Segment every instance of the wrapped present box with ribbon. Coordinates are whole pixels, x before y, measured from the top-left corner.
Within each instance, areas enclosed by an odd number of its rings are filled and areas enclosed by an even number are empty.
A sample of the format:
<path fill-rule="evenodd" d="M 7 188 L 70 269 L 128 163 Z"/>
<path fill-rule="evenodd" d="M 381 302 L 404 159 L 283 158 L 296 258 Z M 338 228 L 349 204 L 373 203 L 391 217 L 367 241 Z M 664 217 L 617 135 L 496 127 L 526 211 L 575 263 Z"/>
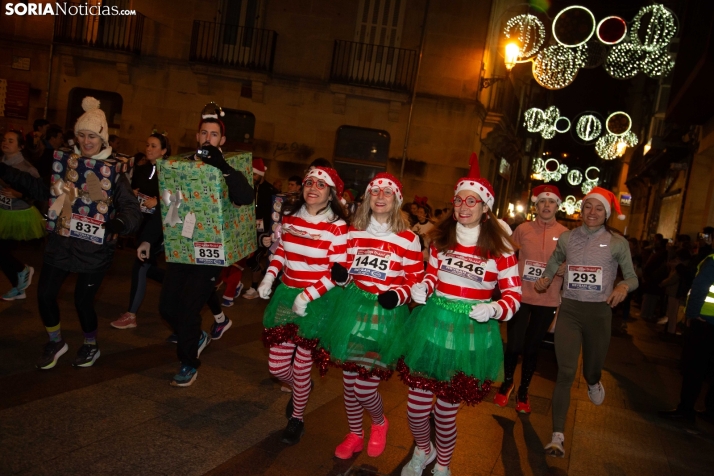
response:
<path fill-rule="evenodd" d="M 203 265 L 229 266 L 256 250 L 255 208 L 253 204 L 237 207 L 229 200 L 227 184 L 219 170 L 198 160 L 176 156 L 157 161 L 162 205 L 161 209 L 167 262 Z M 225 153 L 225 160 L 235 169 L 244 174 L 252 186 L 252 153 Z"/>
<path fill-rule="evenodd" d="M 127 173 L 129 180 L 133 169 L 133 157 L 117 155 L 104 160 L 87 159 L 69 150 L 55 150 L 52 166 L 51 186 L 47 225 L 48 231 L 89 241 L 99 244 L 103 243 L 104 233 L 103 224 L 114 217 L 115 213 L 112 198 L 116 183 L 121 173 Z"/>

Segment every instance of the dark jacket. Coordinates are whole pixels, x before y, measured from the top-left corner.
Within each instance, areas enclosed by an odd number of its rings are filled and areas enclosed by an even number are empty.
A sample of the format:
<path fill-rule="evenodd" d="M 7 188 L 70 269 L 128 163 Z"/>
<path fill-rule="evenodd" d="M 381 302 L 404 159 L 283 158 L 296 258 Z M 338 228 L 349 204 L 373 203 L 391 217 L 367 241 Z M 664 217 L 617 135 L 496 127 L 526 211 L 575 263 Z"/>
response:
<path fill-rule="evenodd" d="M 702 315 L 700 312 L 708 295 L 709 289 L 714 283 L 714 260 L 708 256 L 700 266 L 697 274 L 693 281 L 690 294 L 686 304 L 685 317 L 688 319 L 695 319 L 700 317 L 709 323 L 714 325 L 714 316 Z"/>
<path fill-rule="evenodd" d="M 81 273 L 91 273 L 105 271 L 110 267 L 112 259 L 116 246 L 116 239 L 106 240 L 100 245 L 72 237 L 65 237 L 55 233 L 49 233 L 43 261 L 48 264 L 70 272 Z M 142 218 L 138 202 L 132 191 L 128 178 L 123 173 L 117 182 L 112 199 L 116 212 L 116 218 L 122 221 L 124 225 L 121 235 L 133 234 L 137 230 Z M 24 194 L 37 200 L 47 201 L 50 197 L 50 190 L 45 184 L 42 178 L 36 178 L 29 174 L 1 164 L 0 169 L 0 178 Z"/>

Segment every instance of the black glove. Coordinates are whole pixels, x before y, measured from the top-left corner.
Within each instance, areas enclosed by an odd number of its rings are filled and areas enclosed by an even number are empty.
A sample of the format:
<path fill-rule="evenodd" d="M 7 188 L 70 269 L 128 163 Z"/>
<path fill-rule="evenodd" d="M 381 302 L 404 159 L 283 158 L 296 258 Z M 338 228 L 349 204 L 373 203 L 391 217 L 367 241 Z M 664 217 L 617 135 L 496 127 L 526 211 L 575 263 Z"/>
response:
<path fill-rule="evenodd" d="M 395 308 L 399 303 L 399 297 L 397 292 L 393 290 L 389 290 L 379 295 L 377 300 L 381 306 L 385 309 L 390 310 Z"/>
<path fill-rule="evenodd" d="M 6 171 L 8 167 L 5 163 L 1 162 L 0 163 L 0 175 L 3 175 Z"/>
<path fill-rule="evenodd" d="M 222 173 L 226 174 L 230 173 L 233 169 L 225 160 L 221 151 L 216 147 L 209 145 L 207 146 L 201 146 L 200 151 L 197 155 L 207 164 L 219 169 Z"/>
<path fill-rule="evenodd" d="M 119 234 L 124 231 L 124 224 L 119 218 L 115 218 L 108 221 L 104 226 L 106 235 Z"/>
<path fill-rule="evenodd" d="M 339 283 L 344 283 L 348 281 L 349 275 L 347 269 L 338 263 L 335 263 L 331 269 L 331 278 L 334 282 Z"/>

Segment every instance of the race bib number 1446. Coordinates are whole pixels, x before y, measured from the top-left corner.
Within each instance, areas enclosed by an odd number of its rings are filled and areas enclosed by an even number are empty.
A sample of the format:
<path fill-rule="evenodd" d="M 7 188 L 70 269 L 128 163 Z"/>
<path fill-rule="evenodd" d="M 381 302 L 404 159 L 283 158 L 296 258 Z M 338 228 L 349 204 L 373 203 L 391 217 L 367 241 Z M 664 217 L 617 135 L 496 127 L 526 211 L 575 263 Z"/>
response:
<path fill-rule="evenodd" d="M 440 270 L 475 282 L 483 282 L 484 268 L 485 263 L 480 260 L 468 257 L 458 256 L 447 256 L 442 261 Z"/>

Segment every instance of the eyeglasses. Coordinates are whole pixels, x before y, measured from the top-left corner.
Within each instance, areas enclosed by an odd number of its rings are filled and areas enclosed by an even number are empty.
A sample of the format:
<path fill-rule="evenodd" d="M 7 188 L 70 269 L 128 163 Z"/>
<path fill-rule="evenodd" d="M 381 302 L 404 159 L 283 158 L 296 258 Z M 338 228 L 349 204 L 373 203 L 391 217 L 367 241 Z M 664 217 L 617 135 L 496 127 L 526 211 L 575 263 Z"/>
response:
<path fill-rule="evenodd" d="M 381 192 L 383 193 L 385 197 L 390 197 L 394 195 L 395 194 L 394 190 L 390 187 L 386 187 L 382 188 L 381 188 L 377 186 L 370 188 L 369 191 L 370 195 L 374 196 L 378 196 Z"/>
<path fill-rule="evenodd" d="M 483 200 L 478 199 L 473 196 L 469 196 L 464 199 L 457 196 L 452 199 L 452 204 L 456 207 L 460 207 L 464 202 L 468 208 L 472 208 L 478 204 L 483 203 Z"/>
<path fill-rule="evenodd" d="M 318 190 L 322 190 L 329 186 L 325 181 L 321 180 L 315 180 L 311 178 L 308 178 L 303 181 L 303 185 L 308 188 L 314 187 L 318 189 Z"/>

